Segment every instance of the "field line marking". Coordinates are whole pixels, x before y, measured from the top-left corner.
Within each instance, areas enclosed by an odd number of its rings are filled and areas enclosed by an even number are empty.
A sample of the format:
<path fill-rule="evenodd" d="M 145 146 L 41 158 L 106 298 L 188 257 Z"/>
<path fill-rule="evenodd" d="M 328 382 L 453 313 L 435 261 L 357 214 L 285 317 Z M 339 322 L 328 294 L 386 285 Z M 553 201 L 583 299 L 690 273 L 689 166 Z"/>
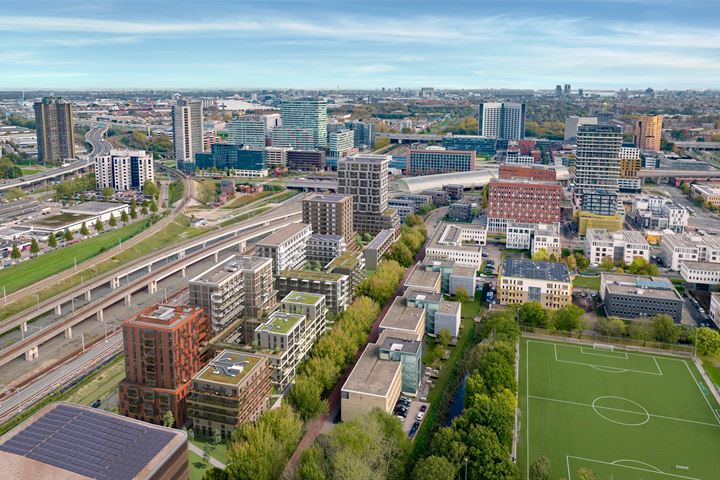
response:
<path fill-rule="evenodd" d="M 694 420 L 684 419 L 648 413 L 650 417 L 658 418 L 662 419 L 703 425 L 720 428 L 720 424 L 716 423 L 711 423 Z M 530 398 L 554 402 L 586 407 L 593 408 L 593 405 L 584 403 L 539 396 L 531 395 Z M 644 415 L 642 412 L 628 410 L 611 407 L 605 407 L 601 406 L 596 408 L 633 414 Z"/>
<path fill-rule="evenodd" d="M 526 344 L 526 416 L 525 422 L 526 426 L 526 464 L 527 474 L 526 478 L 530 479 L 529 478 L 530 454 L 530 447 L 529 438 L 530 434 L 529 407 L 529 361 L 530 347 L 529 340 Z"/>
<path fill-rule="evenodd" d="M 663 376 L 662 371 L 660 367 L 656 357 L 653 355 L 652 357 L 658 369 L 659 374 Z"/>
<path fill-rule="evenodd" d="M 564 360 L 557 360 L 558 362 L 565 363 L 581 365 L 592 367 L 616 368 L 618 367 L 608 367 L 604 365 L 598 365 L 590 363 Z M 643 371 L 631 369 L 623 368 L 618 368 L 618 370 L 625 370 L 626 372 L 630 372 L 658 376 L 662 376 L 662 373 Z"/>
<path fill-rule="evenodd" d="M 718 414 L 710 403 L 707 397 L 703 391 L 698 381 L 689 366 L 687 362 L 683 362 L 691 376 L 696 386 L 699 390 L 701 395 L 705 400 L 708 406 L 713 414 L 713 416 L 718 424 L 720 425 L 720 418 L 718 418 Z"/>
<path fill-rule="evenodd" d="M 616 359 L 623 359 L 628 360 L 628 357 L 627 352 L 616 352 L 623 355 L 624 355 L 624 357 L 605 354 L 602 353 L 588 352 L 585 351 L 585 346 L 581 345 L 580 348 L 581 353 L 585 355 L 589 355 L 598 356 Z"/>
<path fill-rule="evenodd" d="M 636 460 L 630 459 L 620 459 L 612 462 L 611 463 L 612 465 L 623 466 L 621 462 L 629 462 L 636 463 L 650 468 L 648 469 L 654 471 L 657 473 L 664 474 L 664 472 L 658 468 L 650 464 Z"/>
<path fill-rule="evenodd" d="M 615 467 L 625 468 L 640 471 L 649 472 L 661 475 L 688 480 L 702 480 L 695 477 L 691 477 L 687 476 L 670 473 L 663 472 L 658 469 L 652 470 L 636 467 L 626 465 L 622 465 L 604 461 L 569 455 L 566 455 L 568 467 L 568 471 L 570 472 L 570 458 L 588 462 L 603 464 L 608 465 Z M 567 479 L 572 480 L 570 476 Z M 624 459 L 627 461 L 633 461 L 631 460 Z M 641 463 L 645 462 L 638 462 Z"/>

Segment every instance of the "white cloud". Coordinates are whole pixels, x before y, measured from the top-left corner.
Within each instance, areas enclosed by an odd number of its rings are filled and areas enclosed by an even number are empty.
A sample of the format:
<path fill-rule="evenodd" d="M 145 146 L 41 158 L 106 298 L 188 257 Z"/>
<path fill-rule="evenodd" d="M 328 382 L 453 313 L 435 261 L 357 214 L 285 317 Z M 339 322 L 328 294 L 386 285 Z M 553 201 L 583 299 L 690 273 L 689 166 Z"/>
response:
<path fill-rule="evenodd" d="M 397 69 L 394 65 L 379 63 L 373 63 L 375 64 L 370 64 L 354 66 L 350 69 L 352 72 L 362 74 L 385 73 L 393 71 Z"/>

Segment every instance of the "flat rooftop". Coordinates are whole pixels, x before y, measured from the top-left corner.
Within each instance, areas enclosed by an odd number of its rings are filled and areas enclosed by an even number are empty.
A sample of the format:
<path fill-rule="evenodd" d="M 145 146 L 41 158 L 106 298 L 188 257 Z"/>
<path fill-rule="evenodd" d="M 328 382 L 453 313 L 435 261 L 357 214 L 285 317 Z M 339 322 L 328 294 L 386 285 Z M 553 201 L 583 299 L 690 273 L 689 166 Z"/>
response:
<path fill-rule="evenodd" d="M 451 275 L 457 276 L 468 277 L 475 277 L 476 275 L 476 271 L 474 268 L 468 267 L 461 267 L 457 266 L 453 268 L 453 271 Z"/>
<path fill-rule="evenodd" d="M 216 285 L 220 284 L 226 280 L 241 273 L 240 263 L 234 255 L 228 258 L 206 270 L 190 280 L 191 283 L 202 283 Z"/>
<path fill-rule="evenodd" d="M 342 388 L 344 390 L 369 394 L 383 397 L 387 395 L 395 378 L 399 374 L 402 367 L 400 361 L 386 360 L 381 360 L 379 357 L 380 346 L 376 344 L 368 344 L 346 381 Z"/>
<path fill-rule="evenodd" d="M 428 266 L 428 265 L 441 267 L 448 268 L 466 268 L 464 267 L 455 267 L 455 262 L 450 260 L 441 259 L 426 257 L 422 263 L 423 266 Z"/>
<path fill-rule="evenodd" d="M 59 213 L 61 214 L 39 217 L 24 221 L 22 225 L 29 225 L 55 229 L 57 228 L 61 228 L 91 219 L 95 218 L 94 215 L 74 213 Z"/>
<path fill-rule="evenodd" d="M 410 287 L 404 293 L 403 297 L 409 300 L 416 301 L 427 301 L 436 303 L 441 301 L 443 299 L 443 295 L 440 293 L 429 293 Z"/>
<path fill-rule="evenodd" d="M 702 194 L 710 196 L 716 196 L 720 195 L 720 186 L 715 184 L 694 184 L 691 186 Z"/>
<path fill-rule="evenodd" d="M 239 352 L 234 352 L 229 350 L 225 350 L 219 354 L 206 366 L 196 375 L 195 379 L 235 386 L 241 383 L 246 376 L 263 360 L 263 357 Z"/>
<path fill-rule="evenodd" d="M 127 208 L 127 205 L 120 203 L 89 201 L 66 207 L 61 208 L 63 212 L 68 212 L 89 213 L 100 214 L 109 211 L 115 210 L 119 208 Z"/>
<path fill-rule="evenodd" d="M 335 268 L 340 268 L 348 270 L 352 270 L 357 266 L 360 261 L 362 257 L 362 252 L 357 252 L 345 251 L 337 257 L 326 266 L 326 270 L 331 271 Z"/>
<path fill-rule="evenodd" d="M 415 354 L 420 350 L 422 343 L 420 341 L 393 335 L 389 333 L 376 343 L 384 350 L 399 351 L 405 353 Z"/>
<path fill-rule="evenodd" d="M 257 245 L 268 246 L 278 246 L 287 241 L 287 240 L 305 229 L 309 228 L 309 224 L 299 223 L 294 223 L 280 229 L 267 237 L 257 242 Z"/>
<path fill-rule="evenodd" d="M 463 250 L 473 252 L 481 252 L 482 245 L 462 243 L 464 238 L 463 231 L 468 230 L 475 230 L 486 231 L 486 226 L 479 224 L 463 224 L 441 223 L 435 231 L 428 245 L 428 248 L 451 248 L 459 250 Z"/>
<path fill-rule="evenodd" d="M 570 282 L 569 272 L 566 264 L 561 262 L 535 261 L 521 258 L 507 257 L 503 260 L 501 276 L 563 282 Z"/>
<path fill-rule="evenodd" d="M 307 270 L 284 270 L 277 276 L 288 278 L 297 278 L 302 280 L 322 282 L 336 282 L 341 280 L 345 275 L 334 273 L 319 272 Z"/>
<path fill-rule="evenodd" d="M 602 282 L 604 282 L 607 293 L 619 295 L 626 295 L 636 297 L 643 297 L 667 299 L 682 301 L 682 298 L 668 279 L 663 277 L 641 276 L 606 273 L 601 273 Z"/>
<path fill-rule="evenodd" d="M 336 194 L 317 194 L 310 198 L 304 200 L 304 202 L 322 202 L 335 203 L 345 201 L 349 201 L 348 199 L 352 197 L 348 195 Z"/>
<path fill-rule="evenodd" d="M 47 406 L 0 438 L 0 458 L 4 478 L 21 478 L 39 480 L 75 480 L 91 478 L 105 480 L 145 479 L 151 477 L 177 449 L 186 448 L 187 437 L 184 432 L 150 424 L 101 410 L 57 401 Z"/>
<path fill-rule="evenodd" d="M 587 230 L 586 236 L 592 240 L 602 241 L 606 242 L 621 241 L 628 243 L 649 245 L 642 233 L 638 231 L 622 230 L 611 232 L 605 229 L 592 228 Z"/>
<path fill-rule="evenodd" d="M 140 312 L 137 316 L 133 317 L 126 321 L 131 324 L 146 324 L 155 327 L 161 327 L 170 328 L 177 323 L 186 319 L 194 315 L 202 309 L 188 306 L 179 306 L 156 304 Z"/>
<path fill-rule="evenodd" d="M 266 332 L 280 334 L 286 334 L 299 323 L 305 319 L 305 315 L 302 315 L 276 311 L 272 313 L 267 321 L 256 328 L 256 332 Z"/>
<path fill-rule="evenodd" d="M 344 237 L 339 235 L 325 234 L 314 234 L 309 237 L 308 241 L 321 241 L 333 243 L 338 243 L 344 241 Z"/>
<path fill-rule="evenodd" d="M 412 331 L 416 331 L 420 322 L 424 317 L 425 312 L 424 308 L 407 306 L 405 297 L 396 297 L 387 313 L 380 324 L 380 329 L 392 329 Z"/>
<path fill-rule="evenodd" d="M 437 286 L 441 276 L 441 272 L 435 271 L 427 271 L 416 266 L 411 273 L 404 285 L 407 287 L 411 286 L 429 288 L 434 288 Z"/>
<path fill-rule="evenodd" d="M 385 229 L 380 231 L 366 247 L 366 249 L 379 249 L 384 243 L 388 241 L 390 237 L 394 236 L 395 234 L 394 230 L 390 229 Z"/>
<path fill-rule="evenodd" d="M 687 261 L 680 262 L 685 265 L 689 269 L 693 270 L 712 271 L 720 271 L 720 264 L 716 263 Z"/>
<path fill-rule="evenodd" d="M 309 293 L 297 291 L 290 291 L 282 300 L 282 302 L 286 302 L 297 303 L 307 305 L 314 305 L 321 301 L 324 295 L 320 294 Z"/>
<path fill-rule="evenodd" d="M 455 315 L 460 312 L 461 308 L 461 304 L 459 302 L 455 302 L 442 300 L 439 304 L 438 311 L 436 312 L 441 313 Z"/>

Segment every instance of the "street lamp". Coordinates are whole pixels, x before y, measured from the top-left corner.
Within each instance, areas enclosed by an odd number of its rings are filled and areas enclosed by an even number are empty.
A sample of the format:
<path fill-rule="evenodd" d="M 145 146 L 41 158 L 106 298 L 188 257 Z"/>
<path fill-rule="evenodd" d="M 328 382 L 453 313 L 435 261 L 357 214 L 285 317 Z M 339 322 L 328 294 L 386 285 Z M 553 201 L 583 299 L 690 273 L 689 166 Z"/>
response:
<path fill-rule="evenodd" d="M 466 457 L 464 458 L 465 466 L 465 480 L 467 480 L 468 464 L 468 457 Z"/>
<path fill-rule="evenodd" d="M 18 409 L 17 411 L 19 414 L 22 410 L 20 392 L 20 388 L 18 387 L 11 387 L 7 385 L 1 385 L 8 387 L 8 390 L 15 390 L 17 395 L 17 403 Z"/>

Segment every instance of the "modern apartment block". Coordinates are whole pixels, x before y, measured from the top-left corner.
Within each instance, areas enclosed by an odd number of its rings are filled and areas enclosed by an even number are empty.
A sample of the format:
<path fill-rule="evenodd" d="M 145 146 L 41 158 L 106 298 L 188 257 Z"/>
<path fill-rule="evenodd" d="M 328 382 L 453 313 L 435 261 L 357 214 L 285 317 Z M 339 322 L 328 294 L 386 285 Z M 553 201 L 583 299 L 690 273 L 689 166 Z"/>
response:
<path fill-rule="evenodd" d="M 277 147 L 302 150 L 307 151 L 312 151 L 315 147 L 315 143 L 313 130 L 309 128 L 295 128 L 283 126 L 272 130 L 270 135 L 272 146 Z"/>
<path fill-rule="evenodd" d="M 710 318 L 719 329 L 720 327 L 720 293 L 716 292 L 712 292 L 711 295 L 710 305 L 710 309 L 708 313 Z"/>
<path fill-rule="evenodd" d="M 494 103 L 490 102 L 480 104 L 478 113 L 479 133 L 481 136 L 507 140 L 512 140 L 523 139 L 525 134 L 525 103 Z"/>
<path fill-rule="evenodd" d="M 125 378 L 119 385 L 119 410 L 122 415 L 156 424 L 162 424 L 162 418 L 166 411 L 171 411 L 178 426 L 185 424 L 185 401 L 192 378 L 201 368 L 201 346 L 209 340 L 210 318 L 201 307 L 158 305 L 148 307 L 137 315 L 123 322 L 123 333 L 125 368 Z"/>
<path fill-rule="evenodd" d="M 266 139 L 268 132 L 266 120 L 260 116 L 244 116 L 227 122 L 228 142 L 237 145 L 242 145 L 257 149 L 263 149 L 266 145 Z"/>
<path fill-rule="evenodd" d="M 354 292 L 356 288 L 366 277 L 365 257 L 362 252 L 356 251 L 346 251 L 330 262 L 325 268 L 325 272 L 346 275 L 348 276 L 350 280 L 350 291 Z"/>
<path fill-rule="evenodd" d="M 539 164 L 527 165 L 521 165 L 508 163 L 504 163 L 499 166 L 498 178 L 510 180 L 528 180 L 550 182 L 555 182 L 557 179 L 557 170 L 551 166 Z"/>
<path fill-rule="evenodd" d="M 343 237 L 347 246 L 354 246 L 353 211 L 353 198 L 351 195 L 329 194 L 318 194 L 309 198 L 305 198 L 302 205 L 303 223 L 309 224 L 312 228 L 312 232 L 316 234 L 331 235 L 338 235 Z"/>
<path fill-rule="evenodd" d="M 225 329 L 234 321 L 242 317 L 245 303 L 244 282 L 244 275 L 235 256 L 231 256 L 191 279 L 188 286 L 188 304 L 203 308 L 210 317 L 213 332 L 218 333 Z"/>
<path fill-rule="evenodd" d="M 310 225 L 303 223 L 294 223 L 280 229 L 274 233 L 256 243 L 256 251 L 257 255 L 273 259 L 273 273 L 277 274 L 281 271 L 289 269 L 300 268 L 304 266 L 306 259 L 307 242 L 312 232 Z"/>
<path fill-rule="evenodd" d="M 94 158 L 95 166 L 96 185 L 98 190 L 109 187 L 117 191 L 141 190 L 146 181 L 154 182 L 154 166 L 152 154 L 148 154 L 143 150 L 111 150 L 110 155 L 99 155 Z"/>
<path fill-rule="evenodd" d="M 689 213 L 686 208 L 665 197 L 651 196 L 639 196 L 633 198 L 633 204 L 631 214 L 631 218 L 636 225 L 646 230 L 655 230 L 659 231 L 669 229 L 676 233 L 683 233 L 688 222 L 689 218 Z"/>
<path fill-rule="evenodd" d="M 585 255 L 592 264 L 600 264 L 605 257 L 609 257 L 616 261 L 623 261 L 629 265 L 637 256 L 649 262 L 650 259 L 650 245 L 642 234 L 636 231 L 623 230 L 614 232 L 609 232 L 603 229 L 589 228 L 586 233 L 585 244 Z"/>
<path fill-rule="evenodd" d="M 341 158 L 347 156 L 352 151 L 355 146 L 355 132 L 348 130 L 340 130 L 340 131 L 328 133 L 328 156 L 332 158 Z"/>
<path fill-rule="evenodd" d="M 337 273 L 318 272 L 307 270 L 283 270 L 276 277 L 275 284 L 280 296 L 286 295 L 293 291 L 325 295 L 327 306 L 333 313 L 339 313 L 345 310 L 352 300 L 352 292 L 350 289 L 350 276 Z"/>
<path fill-rule="evenodd" d="M 60 164 L 66 159 L 73 159 L 75 155 L 73 109 L 71 103 L 59 97 L 45 97 L 34 104 L 35 121 L 37 134 L 38 161 L 43 164 Z"/>
<path fill-rule="evenodd" d="M 199 170 L 216 169 L 220 170 L 251 171 L 260 171 L 266 169 L 266 151 L 262 148 L 258 149 L 250 148 L 244 146 L 232 144 L 217 143 L 212 145 L 210 152 L 196 154 L 194 167 Z"/>
<path fill-rule="evenodd" d="M 344 237 L 338 235 L 312 234 L 307 241 L 307 253 L 306 258 L 308 262 L 319 262 L 322 268 L 323 268 L 347 250 L 347 246 Z"/>
<path fill-rule="evenodd" d="M 381 230 L 390 228 L 399 229 L 399 219 L 395 211 L 388 211 L 388 167 L 391 159 L 391 155 L 359 154 L 338 160 L 338 188 L 337 193 L 343 195 L 353 195 L 353 219 L 355 232 L 376 234 Z"/>
<path fill-rule="evenodd" d="M 459 224 L 443 223 L 437 227 L 426 248 L 426 255 L 429 257 L 453 261 L 460 266 L 464 266 L 479 269 L 482 263 L 482 246 L 486 245 L 487 235 L 487 230 L 484 226 L 476 224 Z"/>
<path fill-rule="evenodd" d="M 363 252 L 366 268 L 373 270 L 377 269 L 381 259 L 384 254 L 399 237 L 397 229 L 384 229 L 386 230 L 381 230 L 365 248 Z"/>
<path fill-rule="evenodd" d="M 670 315 L 676 323 L 680 323 L 682 315 L 682 306 L 684 301 L 673 285 L 667 278 L 658 277 L 627 275 L 602 272 L 599 294 L 607 315 L 617 317 L 629 319 L 635 319 L 662 314 Z"/>
<path fill-rule="evenodd" d="M 650 116 L 641 116 L 636 120 L 635 129 L 635 143 L 638 148 L 644 150 L 661 151 L 663 115 L 652 115 Z"/>
<path fill-rule="evenodd" d="M 277 292 L 274 287 L 273 276 L 273 263 L 272 259 L 259 256 L 245 256 L 237 258 L 238 268 L 243 272 L 244 288 L 244 316 L 247 318 L 253 318 L 258 319 L 271 312 L 277 307 Z"/>
<path fill-rule="evenodd" d="M 204 122 L 202 102 L 182 99 L 178 99 L 176 103 L 172 108 L 172 124 L 174 151 L 174 156 L 179 169 L 189 169 L 182 164 L 194 164 L 195 160 L 195 154 L 203 152 L 203 135 Z"/>
<path fill-rule="evenodd" d="M 563 197 L 563 190 L 560 184 L 552 182 L 544 182 L 521 180 L 512 180 L 492 179 L 488 185 L 488 208 L 487 212 L 488 222 L 488 231 L 495 232 L 505 232 L 508 225 L 513 223 L 558 224 L 561 220 L 561 204 Z"/>
<path fill-rule="evenodd" d="M 228 350 L 223 350 L 193 378 L 191 391 L 187 398 L 187 412 L 195 433 L 211 438 L 218 431 L 222 439 L 229 439 L 233 430 L 242 423 L 255 422 L 268 406 L 268 399 L 271 392 L 271 369 L 269 359 L 263 356 Z"/>
<path fill-rule="evenodd" d="M 327 101 L 319 99 L 299 99 L 297 100 L 286 100 L 281 103 L 281 111 L 283 128 L 309 129 L 312 134 L 314 144 L 312 148 L 319 148 L 327 146 Z"/>
<path fill-rule="evenodd" d="M 296 146 L 296 149 L 288 150 L 286 154 L 286 165 L 289 170 L 310 172 L 321 171 L 325 169 L 325 152 L 320 150 L 303 150 Z"/>
<path fill-rule="evenodd" d="M 579 127 L 577 135 L 577 153 L 576 151 L 574 194 L 579 199 L 583 210 L 600 215 L 615 215 L 617 211 L 618 178 L 620 177 L 620 151 L 622 144 L 622 131 L 618 126 L 604 125 L 585 125 Z"/>
<path fill-rule="evenodd" d="M 598 125 L 598 117 L 587 117 L 571 116 L 565 119 L 564 140 L 567 142 L 576 140 L 578 128 L 583 125 Z"/>
<path fill-rule="evenodd" d="M 444 173 L 467 171 L 474 171 L 476 168 L 476 152 L 473 150 L 446 150 L 441 147 L 429 147 L 425 149 L 411 149 L 408 156 L 406 170 L 406 175 L 426 175 Z"/>
<path fill-rule="evenodd" d="M 375 124 L 373 123 L 361 121 L 349 121 L 345 123 L 345 127 L 353 131 L 355 136 L 354 141 L 354 145 L 358 147 L 368 147 L 373 145 L 375 141 Z"/>
<path fill-rule="evenodd" d="M 294 314 L 304 315 L 306 322 L 306 329 L 309 335 L 314 339 L 313 342 L 319 338 L 325 330 L 327 319 L 328 306 L 326 302 L 326 297 L 322 294 L 317 294 L 298 291 L 291 291 L 282 300 L 280 304 L 281 311 Z"/>
<path fill-rule="evenodd" d="M 548 255 L 555 255 L 559 257 L 562 249 L 560 239 L 559 229 L 557 224 L 537 224 L 509 223 L 506 229 L 506 248 L 513 249 L 527 249 L 533 255 L 542 249 L 546 251 Z"/>
<path fill-rule="evenodd" d="M 693 234 L 666 234 L 662 236 L 661 249 L 661 256 L 666 266 L 674 271 L 679 271 L 682 263 L 688 261 L 693 262 L 720 263 L 720 241 L 717 237 L 713 236 Z"/>
<path fill-rule="evenodd" d="M 501 265 L 501 269 L 498 275 L 498 298 L 500 303 L 504 305 L 513 304 L 520 304 L 533 301 L 538 302 L 545 308 L 556 309 L 572 303 L 572 285 L 566 263 L 559 262 L 536 261 L 520 258 L 506 257 Z"/>

